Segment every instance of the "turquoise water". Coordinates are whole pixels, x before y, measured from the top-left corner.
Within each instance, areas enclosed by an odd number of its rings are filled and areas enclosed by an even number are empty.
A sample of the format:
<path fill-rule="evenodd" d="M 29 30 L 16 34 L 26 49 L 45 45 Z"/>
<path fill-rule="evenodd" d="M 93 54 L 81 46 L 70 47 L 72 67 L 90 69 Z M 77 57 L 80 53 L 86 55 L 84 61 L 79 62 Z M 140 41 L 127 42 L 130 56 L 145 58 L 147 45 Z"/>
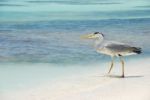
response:
<path fill-rule="evenodd" d="M 97 31 L 103 32 L 105 35 L 107 40 L 111 40 L 123 42 L 138 46 L 143 48 L 143 54 L 138 56 L 132 56 L 131 59 L 138 58 L 149 57 L 150 53 L 150 47 L 149 45 L 150 41 L 149 37 L 150 37 L 150 0 L 90 0 L 92 1 L 86 0 L 34 0 L 0 0 L 0 64 L 1 62 L 0 71 L 0 79 L 2 81 L 0 84 L 1 93 L 7 89 L 23 87 L 30 84 L 36 84 L 52 80 L 57 77 L 58 79 L 60 73 L 64 75 L 69 72 L 75 70 L 73 67 L 67 67 L 64 65 L 81 65 L 106 62 L 109 61 L 109 57 L 102 55 L 96 53 L 92 46 L 92 41 L 81 40 L 80 37 L 81 35 Z M 44 65 L 33 65 L 38 63 L 47 64 L 45 68 Z M 86 69 L 80 69 L 79 67 L 80 71 L 76 69 L 76 72 L 81 72 Z M 55 68 L 47 67 L 55 64 Z M 87 68 L 87 70 L 92 69 Z"/>
<path fill-rule="evenodd" d="M 21 21 L 33 21 L 62 20 L 91 20 L 110 19 L 119 19 L 138 18 L 148 18 L 150 17 L 150 13 L 148 13 L 150 10 L 150 1 L 148 0 L 116 0 L 90 0 L 92 1 L 86 0 L 1 0 L 0 3 L 0 13 L 1 13 L 0 17 L 1 21 L 7 22 L 8 21 L 20 22 Z"/>

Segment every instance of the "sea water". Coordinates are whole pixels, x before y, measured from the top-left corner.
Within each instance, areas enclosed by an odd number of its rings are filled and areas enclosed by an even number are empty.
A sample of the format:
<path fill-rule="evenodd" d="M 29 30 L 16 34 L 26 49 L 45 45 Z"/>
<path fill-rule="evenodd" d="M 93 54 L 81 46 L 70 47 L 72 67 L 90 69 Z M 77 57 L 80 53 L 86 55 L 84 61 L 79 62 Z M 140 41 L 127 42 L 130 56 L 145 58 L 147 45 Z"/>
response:
<path fill-rule="evenodd" d="M 90 33 L 98 31 L 104 34 L 106 40 L 110 40 L 124 42 L 131 45 L 141 47 L 143 51 L 142 56 L 132 56 L 127 58 L 132 59 L 145 57 L 149 57 L 150 43 L 150 4 L 149 0 L 94 0 L 29 0 L 0 0 L 0 64 L 0 86 L 1 92 L 11 89 L 16 89 L 19 87 L 24 87 L 31 84 L 51 80 L 55 78 L 61 78 L 59 73 L 64 74 L 70 70 L 67 66 L 71 66 L 78 65 L 85 68 L 83 65 L 92 65 L 96 63 L 99 64 L 111 60 L 107 56 L 96 53 L 91 40 L 81 40 L 80 37 L 81 35 Z M 33 64 L 38 64 L 36 63 L 42 64 L 36 66 Z M 49 66 L 56 66 L 54 67 L 47 67 Z"/>

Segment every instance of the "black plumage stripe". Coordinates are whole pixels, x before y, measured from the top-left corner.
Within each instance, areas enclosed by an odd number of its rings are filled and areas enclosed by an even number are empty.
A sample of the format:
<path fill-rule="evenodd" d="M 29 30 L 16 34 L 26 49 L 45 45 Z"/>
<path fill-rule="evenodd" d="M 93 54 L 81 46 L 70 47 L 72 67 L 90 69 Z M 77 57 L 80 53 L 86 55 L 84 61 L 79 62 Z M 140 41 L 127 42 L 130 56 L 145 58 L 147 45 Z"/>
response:
<path fill-rule="evenodd" d="M 133 47 L 133 52 L 139 54 L 143 53 L 142 52 L 142 49 L 138 47 Z"/>

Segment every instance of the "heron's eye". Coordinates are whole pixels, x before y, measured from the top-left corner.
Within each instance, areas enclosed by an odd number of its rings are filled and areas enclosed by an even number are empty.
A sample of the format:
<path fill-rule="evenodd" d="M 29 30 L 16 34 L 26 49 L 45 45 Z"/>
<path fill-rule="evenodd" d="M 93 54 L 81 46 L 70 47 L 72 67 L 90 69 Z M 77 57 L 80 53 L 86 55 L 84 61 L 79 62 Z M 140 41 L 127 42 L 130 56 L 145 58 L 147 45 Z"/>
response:
<path fill-rule="evenodd" d="M 94 34 L 101 34 L 99 32 L 95 32 Z"/>

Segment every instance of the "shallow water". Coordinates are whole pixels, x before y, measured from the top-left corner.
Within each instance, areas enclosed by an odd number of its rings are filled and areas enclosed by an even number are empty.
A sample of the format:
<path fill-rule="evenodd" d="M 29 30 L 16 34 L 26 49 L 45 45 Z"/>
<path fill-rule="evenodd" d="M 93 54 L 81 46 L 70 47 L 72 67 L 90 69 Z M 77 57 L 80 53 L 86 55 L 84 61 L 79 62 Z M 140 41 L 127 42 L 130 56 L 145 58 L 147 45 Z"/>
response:
<path fill-rule="evenodd" d="M 0 42 L 1 40 L 0 47 L 0 54 L 1 58 L 0 61 L 3 62 L 34 62 L 60 64 L 76 64 L 89 63 L 96 62 L 103 58 L 105 59 L 109 58 L 105 56 L 97 54 L 94 50 L 92 43 L 94 41 L 81 40 L 80 37 L 81 35 L 97 31 L 103 32 L 104 33 L 107 40 L 111 40 L 123 42 L 130 44 L 134 46 L 142 47 L 144 52 L 143 55 L 145 55 L 149 54 L 149 48 L 150 50 L 149 44 L 150 28 L 149 30 L 150 23 L 150 19 L 126 19 L 122 20 L 118 19 L 114 20 L 115 19 L 111 20 L 101 20 L 69 21 L 53 21 L 31 22 L 9 23 L 4 23 L 0 24 Z"/>

